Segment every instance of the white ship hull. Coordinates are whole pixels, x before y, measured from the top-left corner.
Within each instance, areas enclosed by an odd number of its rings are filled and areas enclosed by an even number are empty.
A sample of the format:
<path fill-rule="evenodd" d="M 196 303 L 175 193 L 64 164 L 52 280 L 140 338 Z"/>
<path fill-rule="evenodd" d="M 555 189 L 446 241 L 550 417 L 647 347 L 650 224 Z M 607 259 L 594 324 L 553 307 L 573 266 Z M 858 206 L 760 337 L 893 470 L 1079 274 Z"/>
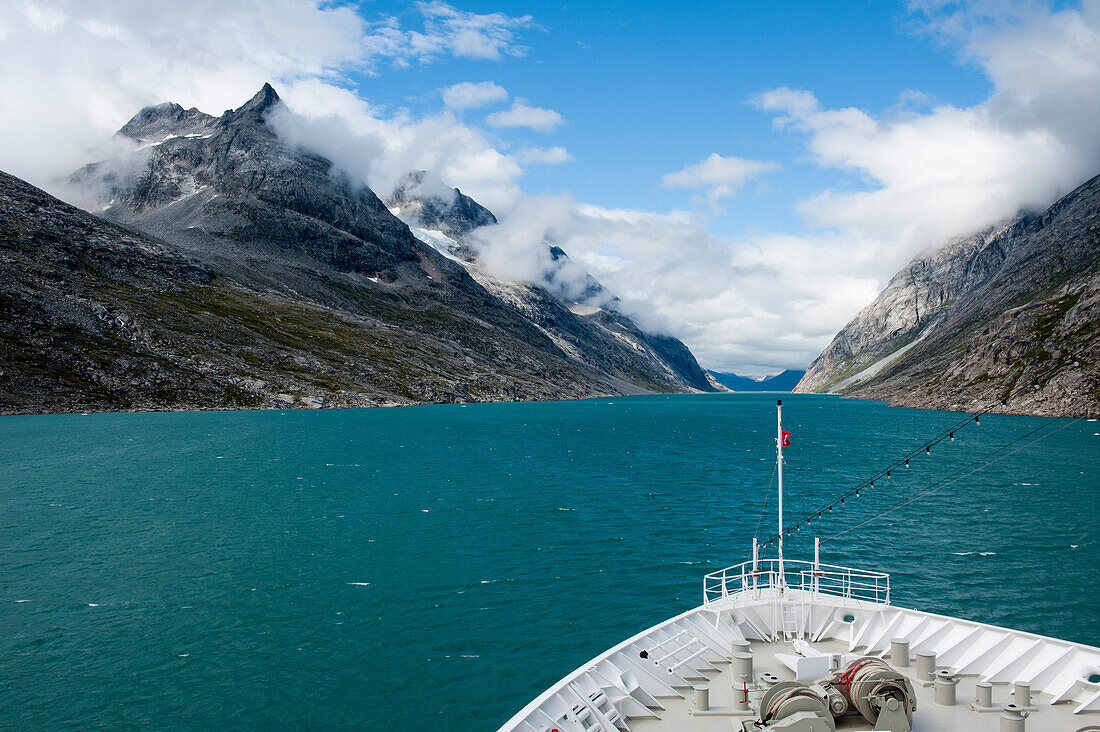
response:
<path fill-rule="evenodd" d="M 783 452 L 791 434 L 782 429 L 782 401 L 777 401 L 777 535 L 761 546 L 753 539 L 753 560 L 705 576 L 702 605 L 640 633 L 600 655 L 551 687 L 501 727 L 501 732 L 703 732 L 879 730 L 893 732 L 1057 732 L 1100 731 L 1100 649 L 990 625 L 892 606 L 889 575 L 821 564 L 817 539 L 814 562 L 784 561 L 783 543 L 791 528 L 784 525 Z M 980 424 L 977 414 L 934 438 L 922 448 L 926 452 L 968 424 Z M 760 561 L 758 549 L 776 543 L 778 558 Z M 906 465 L 919 450 L 891 466 Z M 859 485 L 849 492 L 858 498 Z"/>
<path fill-rule="evenodd" d="M 745 721 L 759 718 L 761 696 L 778 679 L 809 679 L 856 656 L 881 656 L 913 683 L 916 709 L 912 716 L 912 730 L 992 731 L 1002 729 L 1005 705 L 1020 701 L 1011 717 L 1028 730 L 1071 732 L 1100 724 L 1100 648 L 894 606 L 889 603 L 889 577 L 878 574 L 788 560 L 783 580 L 774 567 L 741 565 L 707 576 L 703 604 L 634 636 L 588 662 L 547 690 L 500 728 L 504 732 L 695 730 L 742 730 Z M 744 684 L 733 678 L 731 658 L 747 641 L 753 655 L 753 681 Z M 836 729 L 873 730 L 876 726 L 852 715 L 836 719 Z M 977 706 L 979 682 L 991 684 L 990 706 Z M 928 676 L 929 654 L 935 654 L 935 676 Z M 737 709 L 747 696 L 748 710 Z"/>

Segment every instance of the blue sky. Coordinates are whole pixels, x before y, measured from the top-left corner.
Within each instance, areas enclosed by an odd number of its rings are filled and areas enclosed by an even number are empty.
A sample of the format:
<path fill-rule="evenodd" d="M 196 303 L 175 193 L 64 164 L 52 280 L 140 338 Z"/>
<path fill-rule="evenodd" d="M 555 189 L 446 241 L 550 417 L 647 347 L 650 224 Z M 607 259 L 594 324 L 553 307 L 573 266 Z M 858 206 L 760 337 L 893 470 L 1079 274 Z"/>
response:
<path fill-rule="evenodd" d="M 101 156 L 113 133 L 142 106 L 171 100 L 215 114 L 240 104 L 269 80 L 289 105 L 276 130 L 287 142 L 326 155 L 337 169 L 385 197 L 404 173 L 421 168 L 490 206 L 501 222 L 470 235 L 483 265 L 499 278 L 540 283 L 548 271 L 547 243 L 557 244 L 621 298 L 623 309 L 643 326 L 682 338 L 705 367 L 757 376 L 806 366 L 913 256 L 1046 206 L 1100 170 L 1100 0 L 925 0 L 858 2 L 518 4 L 488 0 L 328 2 L 313 0 L 102 0 L 0 0 L 0 168 L 52 190 L 69 171 Z"/>
<path fill-rule="evenodd" d="M 896 106 L 902 93 L 915 89 L 943 102 L 967 107 L 987 97 L 992 85 L 976 65 L 959 60 L 958 50 L 927 34 L 902 4 L 889 2 L 782 3 L 697 3 L 686 13 L 683 3 L 473 3 L 462 3 L 462 9 L 480 13 L 530 14 L 539 27 L 522 31 L 519 42 L 528 48 L 525 56 L 493 62 L 457 58 L 400 68 L 382 66 L 377 76 L 350 75 L 360 95 L 374 102 L 427 115 L 440 109 L 440 89 L 463 81 L 492 81 L 535 105 L 559 111 L 566 123 L 545 136 L 524 130 L 499 132 L 508 141 L 564 146 L 575 159 L 566 165 L 531 168 L 523 178 L 524 191 L 535 194 L 568 191 L 583 201 L 605 206 L 653 209 L 691 208 L 691 191 L 661 187 L 660 177 L 714 153 L 778 161 L 783 170 L 760 177 L 728 202 L 712 228 L 731 235 L 746 230 L 801 230 L 801 222 L 793 204 L 822 187 L 860 185 L 859 177 L 813 164 L 793 134 L 772 129 L 772 117 L 749 104 L 752 97 L 776 86 L 812 89 L 825 106 L 854 106 L 878 112 Z M 414 25 L 417 13 L 405 3 L 362 2 L 364 17 L 395 15 Z M 475 120 L 482 109 L 466 113 Z"/>

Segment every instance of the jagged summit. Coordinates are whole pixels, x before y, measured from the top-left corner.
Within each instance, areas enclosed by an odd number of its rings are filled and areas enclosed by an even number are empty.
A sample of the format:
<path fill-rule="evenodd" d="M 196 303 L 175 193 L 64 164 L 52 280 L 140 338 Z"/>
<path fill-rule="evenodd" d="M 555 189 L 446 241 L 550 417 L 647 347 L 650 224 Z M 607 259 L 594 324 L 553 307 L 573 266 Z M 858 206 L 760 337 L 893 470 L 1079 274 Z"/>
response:
<path fill-rule="evenodd" d="M 272 107 L 283 102 L 270 83 L 265 83 L 259 91 L 244 104 L 233 110 L 228 110 L 218 119 L 195 108 L 185 109 L 176 102 L 166 102 L 145 107 L 132 118 L 117 133 L 143 144 L 161 142 L 172 136 L 197 135 L 207 132 L 210 125 L 216 121 L 225 124 L 247 122 L 263 123 L 266 115 Z"/>
<path fill-rule="evenodd" d="M 416 224 L 426 229 L 437 230 L 453 238 L 460 238 L 473 229 L 498 223 L 496 217 L 486 208 L 457 188 L 451 188 L 427 171 L 417 170 L 406 174 L 399 182 L 390 199 L 390 205 L 404 221 Z"/>
<path fill-rule="evenodd" d="M 237 120 L 243 120 L 247 119 L 263 123 L 264 117 L 271 108 L 277 104 L 281 104 L 282 100 L 270 83 L 265 83 L 257 93 L 247 102 L 236 110 L 228 111 L 225 116 Z"/>
<path fill-rule="evenodd" d="M 422 251 L 405 226 L 390 214 L 369 188 L 354 185 L 332 173 L 331 161 L 282 143 L 274 131 L 265 124 L 265 115 L 281 101 L 271 84 L 265 84 L 249 101 L 217 118 L 170 103 L 142 110 L 124 129 L 127 134 L 142 143 L 142 168 L 123 176 L 108 177 L 117 166 L 92 164 L 70 178 L 71 185 L 104 195 L 97 209 L 103 215 L 204 253 L 242 247 L 256 257 L 286 256 L 288 252 L 311 257 L 339 270 L 393 278 L 400 263 L 419 261 Z"/>

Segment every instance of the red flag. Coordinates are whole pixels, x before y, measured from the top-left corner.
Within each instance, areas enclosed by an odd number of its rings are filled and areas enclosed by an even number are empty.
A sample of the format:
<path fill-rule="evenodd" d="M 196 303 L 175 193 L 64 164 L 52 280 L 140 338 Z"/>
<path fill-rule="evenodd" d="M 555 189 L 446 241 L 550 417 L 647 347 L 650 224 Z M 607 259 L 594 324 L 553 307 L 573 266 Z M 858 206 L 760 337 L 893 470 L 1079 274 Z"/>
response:
<path fill-rule="evenodd" d="M 789 447 L 791 444 L 790 437 L 791 433 L 786 430 L 782 430 L 782 447 Z"/>

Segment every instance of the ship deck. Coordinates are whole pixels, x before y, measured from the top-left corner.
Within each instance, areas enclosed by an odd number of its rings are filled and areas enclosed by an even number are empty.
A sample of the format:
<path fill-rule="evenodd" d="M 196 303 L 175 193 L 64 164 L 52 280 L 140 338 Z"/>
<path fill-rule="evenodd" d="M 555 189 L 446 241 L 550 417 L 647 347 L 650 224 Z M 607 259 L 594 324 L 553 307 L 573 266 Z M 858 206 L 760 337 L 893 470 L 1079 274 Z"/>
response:
<path fill-rule="evenodd" d="M 1000 730 L 1004 705 L 1018 701 L 1012 694 L 1016 684 L 1028 687 L 1031 696 L 1024 730 L 1051 732 L 1100 731 L 1100 648 L 891 605 L 888 575 L 814 563 L 788 562 L 785 572 L 766 562 L 741 564 L 706 576 L 703 604 L 623 641 L 557 682 L 500 728 L 504 732 L 649 732 L 672 730 L 690 732 L 740 732 L 760 717 L 759 703 L 768 686 L 785 680 L 812 683 L 829 669 L 842 668 L 866 655 L 881 658 L 910 680 L 916 703 L 912 728 L 918 732 Z M 733 656 L 746 648 L 754 655 L 748 713 L 734 714 Z M 937 703 L 932 678 L 936 674 L 956 681 L 954 704 Z M 853 714 L 836 719 L 837 730 L 872 730 L 874 725 Z M 977 684 L 992 685 L 991 706 L 976 710 Z M 918 678 L 917 666 L 924 662 L 926 679 Z M 704 710 L 701 688 L 710 696 Z"/>
<path fill-rule="evenodd" d="M 655 711 L 658 717 L 627 718 L 631 732 L 666 732 L 670 730 L 687 732 L 742 732 L 744 721 L 758 719 L 758 704 L 763 694 L 763 688 L 748 693 L 752 713 L 735 716 L 727 712 L 733 709 L 735 696 L 729 662 L 717 661 L 715 670 L 704 673 L 705 681 L 696 679 L 695 684 L 709 687 L 710 715 L 692 714 L 694 703 L 691 689 L 684 689 L 684 695 L 657 696 L 664 709 Z M 977 712 L 970 708 L 975 701 L 977 676 L 961 677 L 956 688 L 956 705 L 945 706 L 934 703 L 934 687 L 922 685 L 918 680 L 915 667 L 894 667 L 912 681 L 917 700 L 917 707 L 913 717 L 913 732 L 999 732 L 1001 707 L 1012 701 L 1010 682 L 993 683 L 992 710 Z M 1037 709 L 1026 718 L 1026 729 L 1041 732 L 1074 732 L 1090 725 L 1100 725 L 1100 713 L 1073 714 L 1074 705 L 1066 704 L 1050 705 L 1051 695 L 1032 692 L 1032 703 Z M 757 675 L 769 672 L 784 680 L 794 680 L 794 673 L 776 658 L 776 654 L 794 654 L 790 644 L 785 642 L 750 641 Z M 855 713 L 836 720 L 837 732 L 873 730 L 874 726 Z M 848 654 L 848 644 L 834 639 L 812 644 L 815 650 L 828 654 Z"/>

